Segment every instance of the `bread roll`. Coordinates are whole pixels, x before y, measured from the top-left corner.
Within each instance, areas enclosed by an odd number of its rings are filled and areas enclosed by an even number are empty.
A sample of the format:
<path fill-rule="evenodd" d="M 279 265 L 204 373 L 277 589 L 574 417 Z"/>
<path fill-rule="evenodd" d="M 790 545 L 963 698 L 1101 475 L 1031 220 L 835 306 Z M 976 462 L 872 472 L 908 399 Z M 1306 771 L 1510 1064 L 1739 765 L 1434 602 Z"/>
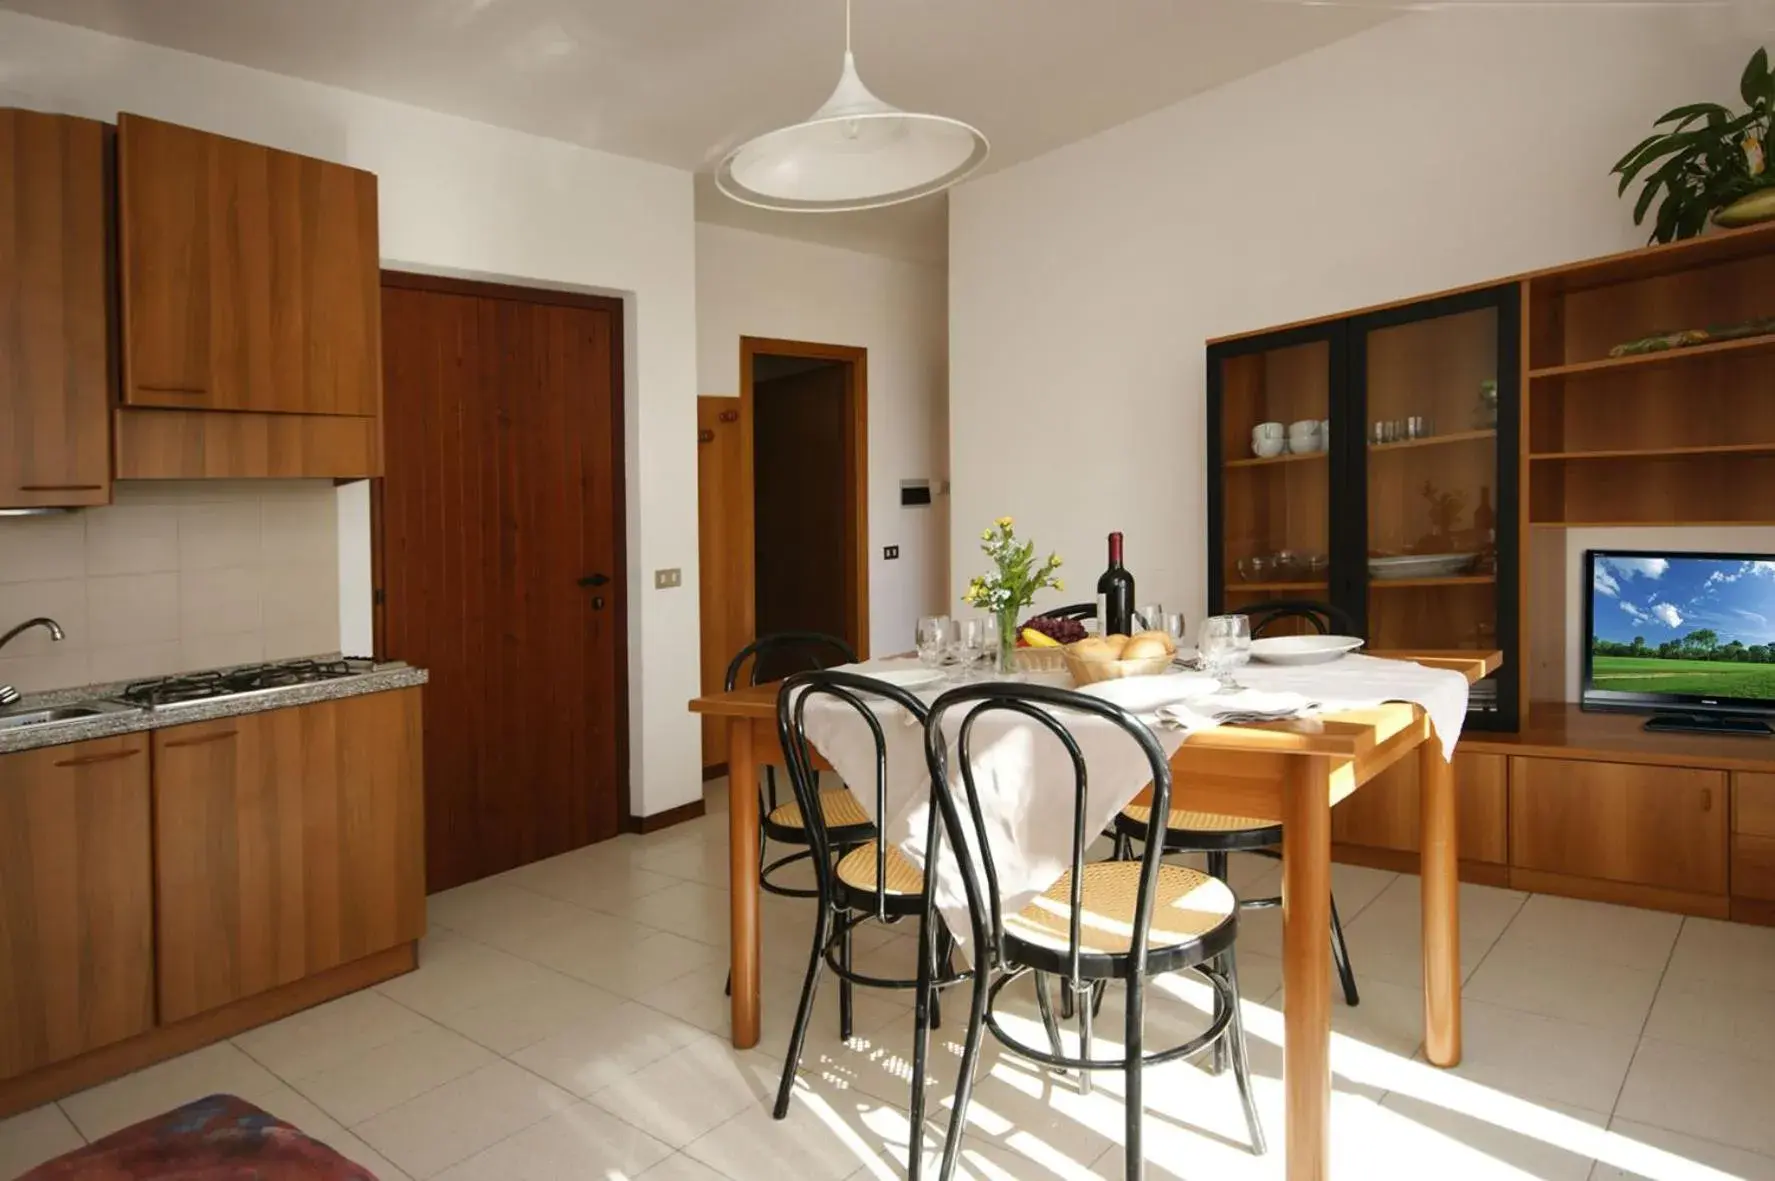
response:
<path fill-rule="evenodd" d="M 1093 662 L 1117 660 L 1117 650 L 1098 637 L 1089 637 L 1070 645 L 1068 650 L 1078 659 Z"/>
<path fill-rule="evenodd" d="M 1113 653 L 1112 659 L 1122 659 L 1124 650 L 1129 640 L 1129 636 L 1119 633 L 1115 633 L 1101 638 L 1103 642 Z"/>
<path fill-rule="evenodd" d="M 1129 640 L 1122 652 L 1121 659 L 1130 660 L 1164 659 L 1172 655 L 1166 643 L 1166 637 L 1150 635 L 1137 635 Z"/>
<path fill-rule="evenodd" d="M 1175 654 L 1176 648 L 1174 642 L 1169 634 L 1163 631 L 1149 630 L 1134 634 L 1132 640 L 1156 640 L 1161 643 L 1164 649 L 1164 654 L 1169 655 Z"/>

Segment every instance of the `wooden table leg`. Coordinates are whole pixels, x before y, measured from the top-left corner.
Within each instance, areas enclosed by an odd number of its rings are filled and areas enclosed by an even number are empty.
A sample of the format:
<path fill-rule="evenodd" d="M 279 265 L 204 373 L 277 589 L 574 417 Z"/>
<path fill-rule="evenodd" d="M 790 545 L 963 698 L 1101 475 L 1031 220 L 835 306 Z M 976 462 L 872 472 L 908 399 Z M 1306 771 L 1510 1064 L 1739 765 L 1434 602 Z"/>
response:
<path fill-rule="evenodd" d="M 1459 1065 L 1462 1055 L 1457 808 L 1452 767 L 1443 754 L 1440 741 L 1433 734 L 1419 746 L 1419 773 L 1421 820 L 1421 895 L 1423 966 L 1425 993 L 1425 1052 L 1428 1060 L 1439 1067 Z"/>
<path fill-rule="evenodd" d="M 1288 1181 L 1325 1181 L 1329 1177 L 1330 1069 L 1330 760 L 1320 757 L 1293 758 L 1284 788 L 1283 931 L 1285 1045 L 1284 1052 L 1286 1175 Z"/>
<path fill-rule="evenodd" d="M 758 766 L 755 758 L 753 721 L 734 717 L 729 724 L 730 908 L 731 997 L 731 1036 L 735 1048 L 746 1049 L 758 1044 L 760 1037 L 760 963 L 761 959 Z"/>

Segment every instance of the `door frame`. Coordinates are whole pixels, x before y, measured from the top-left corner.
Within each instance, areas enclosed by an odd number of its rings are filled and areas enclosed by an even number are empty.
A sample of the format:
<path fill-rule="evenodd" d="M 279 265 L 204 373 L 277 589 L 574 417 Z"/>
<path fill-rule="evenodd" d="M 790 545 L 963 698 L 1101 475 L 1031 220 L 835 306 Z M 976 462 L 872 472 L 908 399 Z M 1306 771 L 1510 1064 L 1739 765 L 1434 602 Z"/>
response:
<path fill-rule="evenodd" d="M 615 668 L 615 759 L 624 828 L 635 815 L 630 750 L 630 691 L 629 564 L 626 506 L 627 438 L 624 425 L 626 396 L 624 301 L 615 297 L 382 268 L 378 290 L 393 288 L 460 296 L 603 311 L 611 317 L 610 424 L 613 438 L 612 505 L 613 570 L 611 604 L 616 639 Z M 370 479 L 370 513 L 373 649 L 378 660 L 385 657 L 387 618 L 385 533 L 383 526 L 384 475 Z M 385 413 L 377 419 L 384 434 L 391 428 Z M 378 407 L 380 411 L 385 393 L 378 387 Z"/>
<path fill-rule="evenodd" d="M 754 359 L 758 354 L 832 360 L 845 363 L 847 411 L 851 427 L 846 437 L 846 466 L 851 476 L 846 492 L 846 530 L 851 552 L 847 566 L 847 620 L 859 660 L 870 656 L 869 620 L 870 549 L 868 511 L 867 349 L 862 347 L 771 338 L 744 336 L 740 337 L 739 380 L 742 435 L 742 480 L 750 491 L 754 469 Z M 749 604 L 748 613 L 755 621 L 755 568 L 752 584 L 742 589 Z"/>

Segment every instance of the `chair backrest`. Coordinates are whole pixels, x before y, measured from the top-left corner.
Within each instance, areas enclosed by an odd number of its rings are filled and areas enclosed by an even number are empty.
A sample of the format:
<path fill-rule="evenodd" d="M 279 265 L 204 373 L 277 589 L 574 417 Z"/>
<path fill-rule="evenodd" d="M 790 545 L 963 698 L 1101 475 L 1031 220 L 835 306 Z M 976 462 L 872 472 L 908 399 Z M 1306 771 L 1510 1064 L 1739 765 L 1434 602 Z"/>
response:
<path fill-rule="evenodd" d="M 973 769 L 974 728 L 982 719 L 998 714 L 1024 718 L 1056 739 L 1071 762 L 1075 788 L 1070 826 L 1071 912 L 1067 965 L 1071 981 L 1076 985 L 1080 975 L 1082 886 L 1085 850 L 1099 832 L 1087 825 L 1088 769 L 1084 755 L 1067 722 L 1067 712 L 1108 720 L 1141 748 L 1150 766 L 1154 815 L 1168 815 L 1172 784 L 1168 760 L 1149 728 L 1123 709 L 1097 697 L 1044 685 L 988 682 L 950 690 L 931 705 L 924 729 L 933 796 L 952 855 L 959 866 L 969 909 L 977 957 L 990 953 L 1000 965 L 1006 960 L 1005 925 L 999 879 Z M 1135 976 L 1144 973 L 1154 894 L 1164 853 L 1163 842 L 1151 841 L 1144 848 L 1132 933 L 1130 970 Z M 941 848 L 933 838 L 926 856 L 926 895 L 932 899 Z M 944 724 L 952 710 L 962 715 L 952 749 Z"/>
<path fill-rule="evenodd" d="M 1264 601 L 1241 608 L 1239 613 L 1245 614 L 1250 620 L 1250 635 L 1257 639 L 1281 621 L 1298 619 L 1308 623 L 1317 634 L 1357 635 L 1356 624 L 1347 612 L 1332 603 L 1312 600 L 1278 599 Z"/>
<path fill-rule="evenodd" d="M 818 772 L 813 767 L 805 729 L 806 712 L 812 703 L 829 698 L 853 709 L 874 740 L 875 751 L 874 814 L 878 831 L 885 812 L 888 752 L 886 727 L 904 725 L 907 720 L 891 710 L 884 721 L 864 698 L 868 696 L 888 700 L 922 726 L 928 710 L 921 700 L 900 688 L 862 675 L 828 671 L 797 673 L 783 682 L 777 697 L 778 732 L 794 794 L 800 809 L 822 898 L 830 898 L 833 892 L 834 852 L 820 805 Z M 876 841 L 875 909 L 878 918 L 886 919 L 886 842 Z"/>
<path fill-rule="evenodd" d="M 824 669 L 841 664 L 855 663 L 857 658 L 851 645 L 841 638 L 820 632 L 790 631 L 761 636 L 742 649 L 727 666 L 724 681 L 725 690 L 731 692 L 737 687 L 742 670 L 750 659 L 749 685 L 778 680 L 793 672 Z"/>
<path fill-rule="evenodd" d="M 1094 602 L 1068 605 L 1040 613 L 1039 618 L 1067 619 L 1079 621 L 1097 618 L 1097 607 Z"/>

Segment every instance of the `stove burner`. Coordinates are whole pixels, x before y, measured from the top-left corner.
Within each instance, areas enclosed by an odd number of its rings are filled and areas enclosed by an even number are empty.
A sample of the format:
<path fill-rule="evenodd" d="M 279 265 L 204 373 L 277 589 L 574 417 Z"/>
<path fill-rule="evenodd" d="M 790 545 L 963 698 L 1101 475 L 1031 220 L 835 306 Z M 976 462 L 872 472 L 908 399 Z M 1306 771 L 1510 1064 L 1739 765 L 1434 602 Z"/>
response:
<path fill-rule="evenodd" d="M 221 671 L 202 672 L 150 679 L 129 684 L 119 696 L 121 700 L 140 707 L 154 708 L 233 695 L 267 690 L 361 674 L 372 670 L 372 661 L 359 658 L 345 658 L 331 661 L 298 660 L 249 666 Z"/>

